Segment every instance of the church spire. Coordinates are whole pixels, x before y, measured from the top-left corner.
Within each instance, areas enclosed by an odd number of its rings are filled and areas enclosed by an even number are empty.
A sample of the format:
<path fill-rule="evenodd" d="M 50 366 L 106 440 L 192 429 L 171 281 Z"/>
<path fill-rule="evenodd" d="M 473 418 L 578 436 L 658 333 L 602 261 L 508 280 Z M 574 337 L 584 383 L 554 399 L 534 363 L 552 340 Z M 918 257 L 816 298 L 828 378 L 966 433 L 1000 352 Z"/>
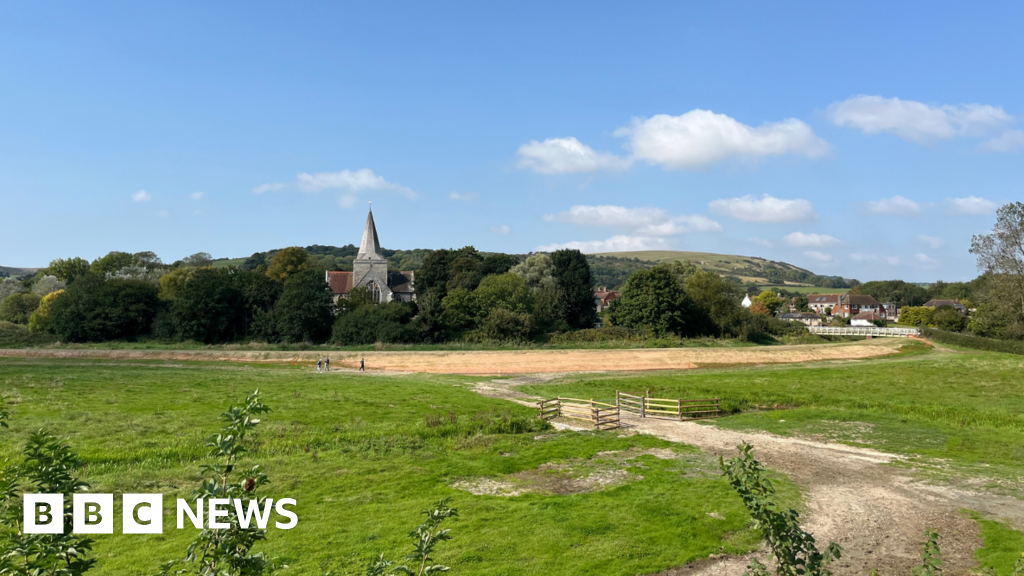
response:
<path fill-rule="evenodd" d="M 383 260 L 378 237 L 371 208 L 368 215 L 359 251 L 356 258 L 358 260 Z"/>

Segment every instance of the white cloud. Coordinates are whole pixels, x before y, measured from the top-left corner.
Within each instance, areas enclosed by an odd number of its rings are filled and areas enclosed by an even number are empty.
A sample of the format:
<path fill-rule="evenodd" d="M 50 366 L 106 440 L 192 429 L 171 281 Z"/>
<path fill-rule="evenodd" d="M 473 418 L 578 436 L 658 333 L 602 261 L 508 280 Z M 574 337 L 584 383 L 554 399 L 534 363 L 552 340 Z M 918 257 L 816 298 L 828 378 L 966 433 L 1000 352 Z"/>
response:
<path fill-rule="evenodd" d="M 998 208 L 998 204 L 992 201 L 983 198 L 972 196 L 962 198 L 948 198 L 947 201 L 949 205 L 947 212 L 952 215 L 988 215 L 994 213 Z"/>
<path fill-rule="evenodd" d="M 785 236 L 784 239 L 788 244 L 798 247 L 822 247 L 841 243 L 838 239 L 828 235 L 811 233 L 794 232 Z"/>
<path fill-rule="evenodd" d="M 1015 129 L 1006 131 L 1001 135 L 989 140 L 982 145 L 982 149 L 993 152 L 1009 153 L 1024 149 L 1024 131 Z"/>
<path fill-rule="evenodd" d="M 704 167 L 730 157 L 753 159 L 774 155 L 795 154 L 816 158 L 827 154 L 830 148 L 826 142 L 814 134 L 811 128 L 801 121 L 793 118 L 774 123 L 766 123 L 758 127 L 751 127 L 723 114 L 716 114 L 711 111 L 696 109 L 679 116 L 661 114 L 648 118 L 635 118 L 630 126 L 618 129 L 614 135 L 629 138 L 628 146 L 634 158 L 672 169 L 692 169 Z"/>
<path fill-rule="evenodd" d="M 686 233 L 701 232 L 719 232 L 722 228 L 720 224 L 702 215 L 683 215 L 672 217 L 665 210 L 658 208 L 627 208 L 622 206 L 604 205 L 595 206 L 577 205 L 561 213 L 544 215 L 544 220 L 550 222 L 572 223 L 577 225 L 599 227 L 617 227 L 638 236 L 668 236 Z"/>
<path fill-rule="evenodd" d="M 914 238 L 918 241 L 928 246 L 933 249 L 938 249 L 944 245 L 942 239 L 937 237 L 924 235 L 918 235 Z"/>
<path fill-rule="evenodd" d="M 511 228 L 508 225 L 502 224 L 503 225 L 490 227 L 492 232 L 498 235 L 507 235 L 511 232 Z"/>
<path fill-rule="evenodd" d="M 469 193 L 461 194 L 453 191 L 449 193 L 448 198 L 452 201 L 470 202 L 474 201 L 478 199 L 479 195 L 475 193 Z"/>
<path fill-rule="evenodd" d="M 746 239 L 747 241 L 758 245 L 763 247 L 770 248 L 774 247 L 774 243 L 768 240 L 754 237 Z"/>
<path fill-rule="evenodd" d="M 194 200 L 198 200 L 202 199 L 205 193 L 201 191 L 197 191 L 189 194 L 189 197 Z"/>
<path fill-rule="evenodd" d="M 288 185 L 284 183 L 268 183 L 253 188 L 251 192 L 255 194 L 261 194 L 267 192 L 280 191 L 288 187 Z"/>
<path fill-rule="evenodd" d="M 709 208 L 712 212 L 731 216 L 740 220 L 751 222 L 770 222 L 775 223 L 808 220 L 817 218 L 817 214 L 810 202 L 803 199 L 781 199 L 765 194 L 761 199 L 748 195 L 737 198 L 715 200 L 709 203 Z"/>
<path fill-rule="evenodd" d="M 876 96 L 859 95 L 831 105 L 828 112 L 833 122 L 839 126 L 857 128 L 868 134 L 889 133 L 911 142 L 922 144 L 941 139 L 946 139 L 962 136 L 980 136 L 1012 123 L 1013 118 L 1000 107 L 978 104 L 932 106 L 921 102 Z"/>
<path fill-rule="evenodd" d="M 152 199 L 152 194 L 145 190 L 141 190 L 132 194 L 131 195 L 132 200 L 136 202 L 144 202 L 148 201 Z"/>
<path fill-rule="evenodd" d="M 589 172 L 604 170 L 627 170 L 631 163 L 630 159 L 616 156 L 614 154 L 598 152 L 573 137 L 565 138 L 549 138 L 542 142 L 532 141 L 519 147 L 517 154 L 519 158 L 518 167 L 542 174 L 557 174 Z"/>
<path fill-rule="evenodd" d="M 914 216 L 920 215 L 921 211 L 920 204 L 902 196 L 897 195 L 892 197 L 867 202 L 867 212 L 879 215 Z"/>
<path fill-rule="evenodd" d="M 806 251 L 802 253 L 806 257 L 816 260 L 820 262 L 831 262 L 833 258 L 831 254 L 819 252 L 820 251 Z"/>
<path fill-rule="evenodd" d="M 899 265 L 900 261 L 898 257 L 892 256 L 884 256 L 873 254 L 853 253 L 849 255 L 850 260 L 858 262 L 882 262 L 894 266 Z"/>
<path fill-rule="evenodd" d="M 915 254 L 915 259 L 924 264 L 931 264 L 936 263 L 936 260 L 927 255 L 922 253 Z"/>
<path fill-rule="evenodd" d="M 577 249 L 585 253 L 620 252 L 659 249 L 667 248 L 667 244 L 663 238 L 657 238 L 621 235 L 617 235 L 606 240 L 590 241 L 574 241 L 561 244 L 551 244 L 537 247 L 535 251 L 544 252 L 550 252 L 564 248 Z"/>

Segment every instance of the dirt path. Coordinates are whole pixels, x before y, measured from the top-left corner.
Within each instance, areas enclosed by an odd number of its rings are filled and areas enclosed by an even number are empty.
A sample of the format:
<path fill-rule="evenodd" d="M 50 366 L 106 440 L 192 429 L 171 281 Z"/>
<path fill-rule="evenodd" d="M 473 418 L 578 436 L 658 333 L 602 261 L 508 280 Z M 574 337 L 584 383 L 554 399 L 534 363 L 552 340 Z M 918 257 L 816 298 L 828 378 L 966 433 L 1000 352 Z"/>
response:
<path fill-rule="evenodd" d="M 840 444 L 819 442 L 760 433 L 739 432 L 721 429 L 713 425 L 631 417 L 623 419 L 623 428 L 629 432 L 650 434 L 671 441 L 694 445 L 709 453 L 729 457 L 737 455 L 736 446 L 745 441 L 755 446 L 755 456 L 768 467 L 783 472 L 801 488 L 805 503 L 804 528 L 813 534 L 822 548 L 831 540 L 843 545 L 844 555 L 833 567 L 837 575 L 865 575 L 873 567 L 884 575 L 906 575 L 920 560 L 924 529 L 928 527 L 939 531 L 946 575 L 967 574 L 977 566 L 972 553 L 982 545 L 976 523 L 964 517 L 960 510 L 967 509 L 1005 520 L 1018 529 L 1024 528 L 1024 502 L 1013 498 L 924 483 L 910 478 L 908 469 L 886 465 L 900 460 L 899 456 Z M 702 561 L 689 566 L 664 572 L 659 576 L 740 575 L 750 559 L 726 557 Z M 526 403 L 533 398 L 515 390 L 515 386 L 550 379 L 556 375 L 550 374 L 519 379 L 497 380 L 477 384 L 477 390 L 485 395 Z"/>
<path fill-rule="evenodd" d="M 406 372 L 491 375 L 589 371 L 632 371 L 694 368 L 707 365 L 764 364 L 863 359 L 895 353 L 906 341 L 902 339 L 877 339 L 845 343 L 725 348 L 608 349 L 473 351 L 390 351 L 352 352 L 319 350 L 298 352 L 258 351 L 239 349 L 181 350 L 11 349 L 0 349 L 0 357 L 108 359 L 140 360 L 147 359 L 182 361 L 229 361 L 283 363 L 315 363 L 318 358 L 329 355 L 333 366 L 354 368 L 358 366 L 360 358 L 365 358 L 367 369 Z"/>

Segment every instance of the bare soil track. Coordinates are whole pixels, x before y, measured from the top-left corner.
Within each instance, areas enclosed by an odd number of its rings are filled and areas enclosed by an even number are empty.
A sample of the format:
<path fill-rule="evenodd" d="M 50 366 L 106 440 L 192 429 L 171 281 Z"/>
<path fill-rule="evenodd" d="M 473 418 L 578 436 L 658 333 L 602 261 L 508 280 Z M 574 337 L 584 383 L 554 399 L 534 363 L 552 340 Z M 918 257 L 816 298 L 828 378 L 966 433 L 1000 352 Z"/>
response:
<path fill-rule="evenodd" d="M 712 424 L 630 417 L 623 419 L 623 432 L 649 434 L 674 442 L 697 446 L 706 452 L 728 458 L 737 455 L 736 446 L 745 441 L 755 446 L 755 456 L 768 467 L 784 473 L 801 488 L 804 500 L 804 528 L 813 534 L 821 549 L 833 540 L 843 547 L 843 557 L 832 566 L 836 575 L 863 575 L 876 568 L 884 576 L 909 575 L 920 560 L 925 528 L 937 529 L 945 561 L 944 575 L 969 574 L 978 567 L 972 553 L 982 545 L 976 523 L 962 515 L 965 508 L 1008 522 L 1017 529 L 1024 529 L 1024 502 L 1014 498 L 947 486 L 930 484 L 913 479 L 909 468 L 888 465 L 900 461 L 900 456 L 841 444 L 778 436 L 765 433 L 748 433 L 720 429 Z M 658 576 L 742 575 L 750 556 L 713 558 L 664 572 Z M 557 374 L 535 375 L 477 383 L 477 392 L 527 404 L 536 399 L 515 390 L 515 386 L 553 379 Z M 765 562 L 769 553 L 763 551 L 757 555 Z"/>
<path fill-rule="evenodd" d="M 0 356 L 36 358 L 122 359 L 129 360 L 149 359 L 183 361 L 228 361 L 282 363 L 313 363 L 327 354 L 335 367 L 357 368 L 361 358 L 365 358 L 367 370 L 482 375 L 593 371 L 632 371 L 694 368 L 707 365 L 764 364 L 863 359 L 895 353 L 904 342 L 900 339 L 878 339 L 845 343 L 724 348 L 606 349 L 475 351 L 408 351 L 336 352 L 322 351 L 288 352 L 215 349 L 203 350 L 109 350 L 75 349 L 0 349 Z"/>

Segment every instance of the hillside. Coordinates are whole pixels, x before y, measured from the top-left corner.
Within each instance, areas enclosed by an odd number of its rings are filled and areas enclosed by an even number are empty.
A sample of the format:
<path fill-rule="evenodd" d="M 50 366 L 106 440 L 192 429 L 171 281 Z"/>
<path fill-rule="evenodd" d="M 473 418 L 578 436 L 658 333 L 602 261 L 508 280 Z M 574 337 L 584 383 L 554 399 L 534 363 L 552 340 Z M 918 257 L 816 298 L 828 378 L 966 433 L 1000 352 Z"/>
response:
<path fill-rule="evenodd" d="M 724 276 L 734 276 L 745 282 L 770 285 L 815 286 L 830 288 L 847 288 L 847 282 L 838 277 L 820 276 L 808 270 L 783 262 L 773 261 L 758 257 L 682 251 L 637 251 L 635 252 L 615 252 L 596 254 L 592 256 L 653 262 L 691 261 L 703 269 L 715 272 Z"/>
<path fill-rule="evenodd" d="M 38 268 L 21 268 L 0 266 L 0 278 L 5 277 L 13 277 L 17 278 L 31 276 L 39 270 Z"/>

